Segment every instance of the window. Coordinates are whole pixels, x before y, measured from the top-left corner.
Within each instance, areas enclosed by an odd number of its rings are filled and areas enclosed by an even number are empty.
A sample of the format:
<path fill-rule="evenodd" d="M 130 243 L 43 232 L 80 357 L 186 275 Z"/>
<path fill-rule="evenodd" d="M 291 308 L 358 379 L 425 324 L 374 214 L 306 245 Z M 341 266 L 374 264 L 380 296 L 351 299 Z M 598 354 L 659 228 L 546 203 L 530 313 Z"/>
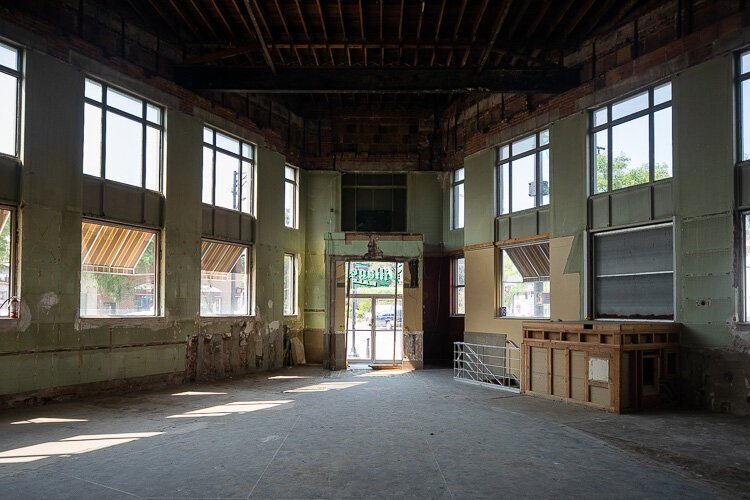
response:
<path fill-rule="evenodd" d="M 247 315 L 249 303 L 248 285 L 249 251 L 248 247 L 205 240 L 201 244 L 201 275 L 200 312 L 201 316 L 218 316 Z"/>
<path fill-rule="evenodd" d="M 288 165 L 285 168 L 285 210 L 284 214 L 285 220 L 285 226 L 291 228 L 297 228 L 298 208 L 298 169 Z"/>
<path fill-rule="evenodd" d="M 14 213 L 11 209 L 0 207 L 0 317 L 7 317 L 9 314 L 9 300 L 13 295 L 14 231 Z"/>
<path fill-rule="evenodd" d="M 4 43 L 0 42 L 0 154 L 14 156 L 18 155 L 20 120 L 20 92 L 22 73 L 21 54 L 20 50 Z"/>
<path fill-rule="evenodd" d="M 596 194 L 653 182 L 672 177 L 673 164 L 672 139 L 672 108 L 671 83 L 667 82 L 636 95 L 599 108 L 592 112 L 591 147 L 592 182 L 591 193 Z"/>
<path fill-rule="evenodd" d="M 750 212 L 743 214 L 743 219 L 744 225 L 743 229 L 744 235 L 744 247 L 743 251 L 744 267 L 744 321 L 750 321 Z"/>
<path fill-rule="evenodd" d="M 464 227 L 464 168 L 459 168 L 453 172 L 452 187 L 452 229 L 459 229 Z"/>
<path fill-rule="evenodd" d="M 674 318 L 674 276 L 673 233 L 671 224 L 663 224 L 648 227 L 604 232 L 595 234 L 593 239 L 594 311 L 595 318 L 602 319 L 670 320 Z"/>
<path fill-rule="evenodd" d="M 405 174 L 380 174 L 346 173 L 342 175 L 341 227 L 342 231 L 370 232 L 406 232 L 406 212 L 407 182 Z"/>
<path fill-rule="evenodd" d="M 104 83 L 86 78 L 85 85 L 83 173 L 85 174 L 159 192 L 161 185 L 163 126 L 163 113 L 162 108 Z"/>
<path fill-rule="evenodd" d="M 739 118 L 739 155 L 740 161 L 745 161 L 750 160 L 750 50 L 740 54 L 738 66 L 738 74 Z"/>
<path fill-rule="evenodd" d="M 125 317 L 158 315 L 158 282 L 159 256 L 158 235 L 156 231 L 138 229 L 87 221 L 82 223 L 82 241 L 81 246 L 82 260 L 80 316 L 96 317 L 115 316 Z"/>
<path fill-rule="evenodd" d="M 524 318 L 550 318 L 550 265 L 549 242 L 544 242 L 520 246 L 505 247 L 499 250 L 501 288 L 500 293 L 500 316 Z"/>
<path fill-rule="evenodd" d="M 550 201 L 549 131 L 546 129 L 498 148 L 498 163 L 496 171 L 497 185 L 497 214 L 502 215 L 548 205 Z"/>
<path fill-rule="evenodd" d="M 465 315 L 465 259 L 463 256 L 454 258 L 452 262 L 452 283 L 453 293 L 452 295 L 453 315 Z"/>
<path fill-rule="evenodd" d="M 254 214 L 254 185 L 255 147 L 251 144 L 229 136 L 210 127 L 203 127 L 203 192 L 202 197 L 203 203 L 250 214 Z"/>
<path fill-rule="evenodd" d="M 296 255 L 292 254 L 284 254 L 284 310 L 284 315 L 288 316 L 297 315 L 297 292 Z"/>

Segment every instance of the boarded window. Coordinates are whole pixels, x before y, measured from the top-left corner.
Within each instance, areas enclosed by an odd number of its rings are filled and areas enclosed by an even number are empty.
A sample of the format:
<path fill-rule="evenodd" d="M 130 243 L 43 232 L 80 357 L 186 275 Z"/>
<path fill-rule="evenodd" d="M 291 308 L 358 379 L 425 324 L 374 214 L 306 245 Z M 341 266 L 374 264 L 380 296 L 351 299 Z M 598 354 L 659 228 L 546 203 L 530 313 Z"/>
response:
<path fill-rule="evenodd" d="M 641 228 L 601 233 L 594 235 L 594 306 L 596 318 L 659 320 L 674 320 L 674 300 L 673 233 L 671 223 Z"/>

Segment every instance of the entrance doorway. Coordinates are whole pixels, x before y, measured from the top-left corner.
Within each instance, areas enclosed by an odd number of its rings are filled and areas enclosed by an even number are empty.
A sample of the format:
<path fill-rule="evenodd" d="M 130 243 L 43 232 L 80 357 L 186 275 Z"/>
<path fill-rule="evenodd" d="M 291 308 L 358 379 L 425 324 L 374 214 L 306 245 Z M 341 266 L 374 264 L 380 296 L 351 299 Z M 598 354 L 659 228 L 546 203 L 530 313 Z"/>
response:
<path fill-rule="evenodd" d="M 346 319 L 347 361 L 351 363 L 400 364 L 403 358 L 403 264 L 395 262 L 347 262 L 346 303 Z"/>

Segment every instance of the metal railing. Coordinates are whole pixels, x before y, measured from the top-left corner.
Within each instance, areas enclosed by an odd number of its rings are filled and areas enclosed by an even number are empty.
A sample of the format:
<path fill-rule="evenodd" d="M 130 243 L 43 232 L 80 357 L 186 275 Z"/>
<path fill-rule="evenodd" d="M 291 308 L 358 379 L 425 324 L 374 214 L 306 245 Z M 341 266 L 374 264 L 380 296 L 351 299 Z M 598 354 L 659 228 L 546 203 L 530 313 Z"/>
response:
<path fill-rule="evenodd" d="M 521 372 L 520 347 L 508 340 L 504 346 L 499 346 L 476 344 L 461 342 L 454 342 L 454 379 L 465 382 L 479 384 L 516 392 L 520 391 L 520 376 Z"/>

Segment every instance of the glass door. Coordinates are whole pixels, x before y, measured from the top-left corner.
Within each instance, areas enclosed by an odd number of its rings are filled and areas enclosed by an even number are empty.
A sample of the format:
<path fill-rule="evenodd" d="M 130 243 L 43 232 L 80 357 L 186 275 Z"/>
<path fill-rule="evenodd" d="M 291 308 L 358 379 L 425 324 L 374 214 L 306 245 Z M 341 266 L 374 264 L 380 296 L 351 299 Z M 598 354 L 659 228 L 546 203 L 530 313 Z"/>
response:
<path fill-rule="evenodd" d="M 375 347 L 373 361 L 382 363 L 387 362 L 398 362 L 402 360 L 403 355 L 403 322 L 402 303 L 401 299 L 385 298 L 374 298 L 375 305 L 374 310 L 375 314 L 374 343 Z"/>
<path fill-rule="evenodd" d="M 369 298 L 350 298 L 349 305 L 349 317 L 348 319 L 349 329 L 347 337 L 347 359 L 354 361 L 371 361 L 374 349 L 372 344 L 373 334 L 373 299 Z"/>

